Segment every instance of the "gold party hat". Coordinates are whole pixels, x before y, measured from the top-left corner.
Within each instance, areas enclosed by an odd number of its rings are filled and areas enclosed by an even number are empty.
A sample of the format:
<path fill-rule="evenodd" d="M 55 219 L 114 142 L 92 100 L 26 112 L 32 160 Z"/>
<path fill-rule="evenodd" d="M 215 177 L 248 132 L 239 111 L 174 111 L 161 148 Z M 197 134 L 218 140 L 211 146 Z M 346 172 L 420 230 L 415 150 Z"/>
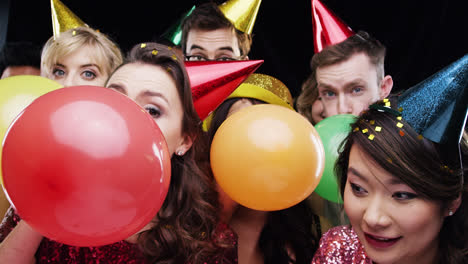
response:
<path fill-rule="evenodd" d="M 273 104 L 285 107 L 294 110 L 293 105 L 293 101 L 292 96 L 287 86 L 282 82 L 274 77 L 264 74 L 254 73 L 248 77 L 232 94 L 228 96 L 226 100 L 232 98 L 250 98 L 259 100 L 269 104 Z M 211 124 L 211 122 L 214 114 L 210 114 L 203 122 L 203 128 L 206 132 Z"/>
<path fill-rule="evenodd" d="M 79 18 L 67 7 L 59 0 L 51 0 L 51 4 L 52 22 L 54 38 L 55 40 L 60 34 L 60 33 L 64 32 L 70 29 L 76 28 L 82 26 L 88 26 Z"/>
<path fill-rule="evenodd" d="M 293 100 L 290 92 L 288 88 L 284 83 L 277 79 L 271 76 L 264 74 L 254 73 L 245 80 L 228 98 L 244 97 L 256 99 L 263 101 L 270 104 L 274 104 L 282 106 L 293 109 Z"/>
<path fill-rule="evenodd" d="M 252 32 L 259 9 L 262 0 L 229 0 L 218 6 L 224 14 L 234 25 L 237 29 L 241 31 L 250 35 Z"/>

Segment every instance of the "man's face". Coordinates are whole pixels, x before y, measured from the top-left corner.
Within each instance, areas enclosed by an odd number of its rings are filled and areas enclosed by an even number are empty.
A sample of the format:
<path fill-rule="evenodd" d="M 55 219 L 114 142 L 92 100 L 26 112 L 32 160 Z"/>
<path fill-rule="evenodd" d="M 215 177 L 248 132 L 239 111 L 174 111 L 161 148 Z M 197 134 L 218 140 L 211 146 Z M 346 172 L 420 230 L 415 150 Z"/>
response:
<path fill-rule="evenodd" d="M 209 30 L 211 31 L 194 29 L 190 30 L 187 37 L 186 54 L 187 60 L 195 61 L 214 60 L 237 60 L 241 59 L 241 55 L 238 41 L 234 31 L 228 28 L 221 28 L 223 29 Z"/>
<path fill-rule="evenodd" d="M 322 99 L 324 110 L 324 116 L 327 117 L 339 114 L 350 114 L 359 115 L 363 110 L 367 109 L 369 105 L 378 100 L 386 97 L 390 92 L 393 83 L 390 76 L 386 76 L 383 80 L 378 81 L 377 76 L 377 70 L 375 66 L 371 64 L 369 58 L 363 53 L 357 53 L 345 61 L 332 65 L 318 67 L 316 71 L 316 76 L 319 95 Z"/>

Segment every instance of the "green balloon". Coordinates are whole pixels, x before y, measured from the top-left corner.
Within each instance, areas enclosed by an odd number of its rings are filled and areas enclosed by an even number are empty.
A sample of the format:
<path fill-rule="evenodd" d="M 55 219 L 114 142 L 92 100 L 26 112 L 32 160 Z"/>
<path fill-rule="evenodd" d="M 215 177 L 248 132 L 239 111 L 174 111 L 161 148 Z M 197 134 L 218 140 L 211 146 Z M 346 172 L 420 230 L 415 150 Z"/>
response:
<path fill-rule="evenodd" d="M 334 170 L 335 163 L 338 157 L 338 153 L 340 145 L 347 136 L 351 130 L 351 124 L 356 121 L 357 116 L 350 114 L 343 114 L 339 115 L 335 115 L 324 119 L 315 125 L 315 128 L 319 135 L 323 144 L 325 152 L 325 165 L 322 177 L 315 191 L 318 195 L 327 200 L 337 203 L 342 203 L 342 201 L 336 176 Z"/>

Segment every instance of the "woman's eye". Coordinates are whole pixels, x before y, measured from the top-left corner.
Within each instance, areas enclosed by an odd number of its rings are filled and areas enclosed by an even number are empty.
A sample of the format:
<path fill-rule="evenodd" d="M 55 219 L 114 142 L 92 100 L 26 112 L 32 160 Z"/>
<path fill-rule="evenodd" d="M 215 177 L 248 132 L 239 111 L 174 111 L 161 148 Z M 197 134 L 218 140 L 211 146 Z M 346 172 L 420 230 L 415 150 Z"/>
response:
<path fill-rule="evenodd" d="M 158 108 L 154 106 L 145 106 L 146 111 L 154 118 L 157 118 L 161 116 L 161 110 Z"/>
<path fill-rule="evenodd" d="M 90 71 L 85 71 L 81 74 L 85 77 L 84 78 L 88 79 L 92 79 L 96 78 L 96 74 L 94 72 Z"/>
<path fill-rule="evenodd" d="M 54 76 L 61 77 L 65 75 L 65 71 L 64 71 L 60 69 L 55 68 L 52 72 Z"/>
<path fill-rule="evenodd" d="M 396 192 L 391 196 L 394 198 L 398 200 L 409 200 L 413 199 L 417 197 L 417 194 L 412 193 L 408 192 Z"/>
<path fill-rule="evenodd" d="M 368 192 L 365 189 L 358 185 L 353 183 L 350 183 L 350 185 L 354 194 L 358 196 L 361 196 L 366 194 Z"/>

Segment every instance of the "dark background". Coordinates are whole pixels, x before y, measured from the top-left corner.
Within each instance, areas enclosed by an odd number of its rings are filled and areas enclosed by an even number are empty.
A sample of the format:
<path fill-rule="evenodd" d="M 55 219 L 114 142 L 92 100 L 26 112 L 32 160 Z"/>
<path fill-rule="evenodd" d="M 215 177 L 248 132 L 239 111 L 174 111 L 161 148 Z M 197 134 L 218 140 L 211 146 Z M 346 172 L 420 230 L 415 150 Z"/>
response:
<path fill-rule="evenodd" d="M 386 73 L 392 75 L 395 83 L 394 92 L 416 84 L 462 56 L 468 52 L 468 1 L 462 0 L 437 1 L 407 0 L 321 0 L 355 31 L 364 30 L 379 39 L 387 48 Z M 271 75 L 283 81 L 290 89 L 293 96 L 298 96 L 301 85 L 310 72 L 309 61 L 313 54 L 313 44 L 310 0 L 263 0 L 253 32 L 253 44 L 249 59 L 265 59 L 264 64 L 256 71 Z M 194 5 L 198 5 L 205 1 L 171 0 L 137 0 L 120 2 L 115 0 L 62 0 L 62 2 L 87 24 L 108 35 L 118 43 L 125 53 L 135 43 L 156 39 Z M 7 37 L 6 41 L 16 41 L 29 40 L 42 45 L 52 34 L 50 0 L 9 0 L 10 4 Z M 215 1 L 220 4 L 225 1 Z"/>

